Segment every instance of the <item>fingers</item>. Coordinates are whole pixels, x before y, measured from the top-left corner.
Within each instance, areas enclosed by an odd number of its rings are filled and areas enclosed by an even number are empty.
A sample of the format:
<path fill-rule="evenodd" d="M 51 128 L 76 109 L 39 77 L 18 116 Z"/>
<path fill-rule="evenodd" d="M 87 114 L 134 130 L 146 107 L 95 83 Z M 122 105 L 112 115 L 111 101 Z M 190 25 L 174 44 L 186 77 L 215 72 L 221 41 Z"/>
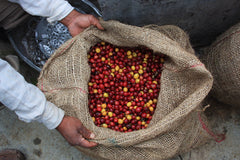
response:
<path fill-rule="evenodd" d="M 79 143 L 75 144 L 80 146 L 89 148 L 90 147 L 94 147 L 98 144 L 97 143 L 89 141 L 88 141 L 84 138 L 81 136 L 79 136 L 78 142 Z"/>
<path fill-rule="evenodd" d="M 84 126 L 82 124 L 80 125 L 79 126 L 78 131 L 84 138 L 91 139 L 95 138 L 95 135 L 89 130 Z"/>
<path fill-rule="evenodd" d="M 97 26 L 98 29 L 103 30 L 104 30 L 104 29 L 99 22 L 94 25 Z"/>
<path fill-rule="evenodd" d="M 93 16 L 91 14 L 89 17 L 90 23 L 98 28 L 98 29 L 103 30 L 104 30 L 104 29 L 99 22 L 99 20 Z"/>

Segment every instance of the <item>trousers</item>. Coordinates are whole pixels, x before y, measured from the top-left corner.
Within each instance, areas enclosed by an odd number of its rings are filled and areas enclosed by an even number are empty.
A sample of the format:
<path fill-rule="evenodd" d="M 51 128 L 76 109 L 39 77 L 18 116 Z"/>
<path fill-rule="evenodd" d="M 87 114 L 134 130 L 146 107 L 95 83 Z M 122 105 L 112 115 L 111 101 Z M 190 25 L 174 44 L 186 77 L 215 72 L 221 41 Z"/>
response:
<path fill-rule="evenodd" d="M 19 4 L 9 2 L 8 0 L 0 0 L 0 27 L 6 30 L 10 30 L 27 21 L 31 16 L 23 10 Z"/>

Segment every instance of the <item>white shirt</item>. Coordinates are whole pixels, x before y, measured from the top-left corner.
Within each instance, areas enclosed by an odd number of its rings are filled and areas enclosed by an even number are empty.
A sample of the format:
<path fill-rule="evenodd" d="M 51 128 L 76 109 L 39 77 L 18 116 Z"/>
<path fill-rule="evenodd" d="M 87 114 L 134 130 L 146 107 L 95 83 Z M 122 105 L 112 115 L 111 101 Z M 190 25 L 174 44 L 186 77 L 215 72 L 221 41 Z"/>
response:
<path fill-rule="evenodd" d="M 60 124 L 62 120 L 64 115 L 64 111 L 57 107 L 46 99 L 43 93 L 35 86 L 26 82 L 23 77 L 10 66 L 7 62 L 0 59 L 0 101 L 11 110 L 15 111 L 21 121 L 30 122 L 35 120 L 44 124 L 47 128 L 52 129 L 56 128 Z M 74 8 L 65 0 L 8 0 L 11 2 L 17 3 L 27 12 L 32 15 L 40 16 L 44 17 L 48 17 L 47 19 L 50 23 L 52 22 L 61 20 L 69 14 Z"/>
<path fill-rule="evenodd" d="M 45 95 L 35 86 L 31 84 L 26 82 L 21 74 L 16 71 L 4 60 L 0 59 L 0 101 L 11 110 L 12 110 L 18 115 L 19 119 L 26 122 L 30 122 L 35 120 L 39 122 L 44 124 L 48 129 L 54 129 L 60 124 L 62 120 L 64 115 L 64 111 L 57 107 L 53 104 L 45 99 Z"/>
<path fill-rule="evenodd" d="M 47 17 L 48 22 L 52 22 L 61 20 L 69 14 L 74 8 L 65 0 L 8 0 L 11 2 L 17 3 L 27 12 L 32 15 L 38 16 Z"/>

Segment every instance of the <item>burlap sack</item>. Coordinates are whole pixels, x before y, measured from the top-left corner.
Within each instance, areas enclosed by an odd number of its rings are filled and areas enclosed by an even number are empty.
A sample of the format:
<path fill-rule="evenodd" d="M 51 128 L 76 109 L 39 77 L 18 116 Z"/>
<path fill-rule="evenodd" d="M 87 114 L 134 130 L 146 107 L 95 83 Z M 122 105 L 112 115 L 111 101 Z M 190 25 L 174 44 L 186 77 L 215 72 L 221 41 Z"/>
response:
<path fill-rule="evenodd" d="M 240 23 L 239 23 L 228 30 L 220 36 L 217 39 L 211 46 L 205 49 L 204 54 L 201 55 L 200 59 L 204 62 L 206 66 L 213 75 L 214 79 L 213 87 L 211 91 L 211 94 L 220 101 L 230 105 L 240 107 Z"/>
<path fill-rule="evenodd" d="M 212 76 L 200 61 L 196 58 L 189 42 L 188 37 L 181 29 L 173 26 L 165 26 L 161 27 L 157 26 L 138 27 L 126 25 L 115 21 L 109 21 L 107 22 L 101 22 L 106 31 L 101 31 L 92 27 L 86 30 L 82 33 L 74 38 L 68 41 L 57 50 L 44 66 L 40 74 L 38 86 L 45 94 L 48 100 L 54 103 L 65 110 L 67 114 L 77 117 L 82 121 L 85 126 L 95 133 L 96 137 L 95 142 L 100 143 L 96 148 L 89 149 L 78 147 L 79 150 L 90 155 L 100 158 L 115 160 L 160 160 L 169 158 L 177 154 L 188 151 L 190 149 L 206 142 L 210 137 L 208 133 L 202 128 L 206 123 L 205 118 L 201 110 L 201 103 L 212 87 Z M 152 120 L 146 129 L 125 133 L 119 132 L 109 129 L 95 126 L 89 114 L 88 105 L 88 83 L 90 76 L 90 69 L 88 62 L 87 54 L 91 46 L 101 41 L 106 41 L 118 46 L 125 46 L 134 47 L 142 45 L 152 49 L 156 52 L 165 54 L 170 58 L 165 62 L 161 80 L 161 90 L 158 99 L 157 108 Z"/>

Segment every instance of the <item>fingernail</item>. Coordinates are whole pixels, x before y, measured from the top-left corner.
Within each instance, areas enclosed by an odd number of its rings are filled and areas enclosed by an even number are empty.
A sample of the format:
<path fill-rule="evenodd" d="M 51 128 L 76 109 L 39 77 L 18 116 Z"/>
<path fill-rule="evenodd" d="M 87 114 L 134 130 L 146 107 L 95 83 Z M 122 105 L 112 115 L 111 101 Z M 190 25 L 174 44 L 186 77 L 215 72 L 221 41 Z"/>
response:
<path fill-rule="evenodd" d="M 92 139 L 96 137 L 95 136 L 92 132 L 90 135 L 91 140 Z"/>

